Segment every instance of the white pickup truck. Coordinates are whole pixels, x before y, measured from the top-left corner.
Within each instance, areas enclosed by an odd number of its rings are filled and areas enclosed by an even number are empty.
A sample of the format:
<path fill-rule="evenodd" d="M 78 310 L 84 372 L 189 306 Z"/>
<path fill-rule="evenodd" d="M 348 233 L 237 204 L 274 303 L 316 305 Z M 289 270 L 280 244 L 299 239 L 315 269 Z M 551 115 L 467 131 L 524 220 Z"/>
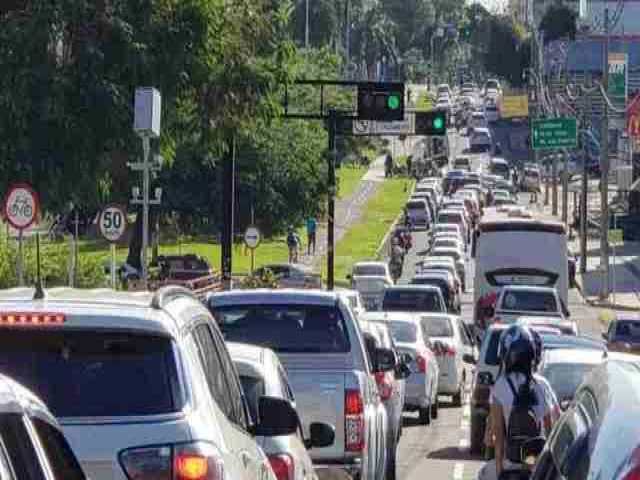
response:
<path fill-rule="evenodd" d="M 335 441 L 332 446 L 311 450 L 310 454 L 320 479 L 352 477 L 362 480 L 383 480 L 387 465 L 386 446 L 388 422 L 386 410 L 379 395 L 374 375 L 366 356 L 367 352 L 360 330 L 348 307 L 338 293 L 304 290 L 256 290 L 213 293 L 206 301 L 227 341 L 242 342 L 271 348 L 276 351 L 288 375 L 306 436 L 311 424 L 319 421 L 335 426 Z M 371 362 L 380 371 L 388 372 L 398 368 L 397 357 L 391 350 L 377 349 Z"/>

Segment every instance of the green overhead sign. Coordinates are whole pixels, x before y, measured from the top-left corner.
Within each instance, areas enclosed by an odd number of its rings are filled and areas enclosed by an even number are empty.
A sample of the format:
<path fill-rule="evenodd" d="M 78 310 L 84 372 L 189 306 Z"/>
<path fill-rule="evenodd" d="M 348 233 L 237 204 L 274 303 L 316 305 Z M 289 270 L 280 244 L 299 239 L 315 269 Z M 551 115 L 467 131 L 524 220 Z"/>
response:
<path fill-rule="evenodd" d="M 627 55 L 623 53 L 609 53 L 609 68 L 608 93 L 611 98 L 619 100 L 625 101 L 627 97 L 627 82 L 628 64 Z"/>
<path fill-rule="evenodd" d="M 554 118 L 556 119 L 531 120 L 531 142 L 532 148 L 536 150 L 542 149 L 577 148 L 577 122 L 575 118 Z"/>

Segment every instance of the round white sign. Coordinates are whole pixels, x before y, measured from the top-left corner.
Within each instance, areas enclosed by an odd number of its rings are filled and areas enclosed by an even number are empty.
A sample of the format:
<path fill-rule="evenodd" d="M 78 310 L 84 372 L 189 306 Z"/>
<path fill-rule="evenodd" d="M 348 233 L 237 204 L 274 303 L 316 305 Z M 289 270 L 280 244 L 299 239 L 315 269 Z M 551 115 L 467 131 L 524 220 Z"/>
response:
<path fill-rule="evenodd" d="M 39 207 L 39 200 L 35 191 L 29 186 L 25 184 L 19 184 L 11 187 L 5 198 L 4 207 L 4 212 L 5 218 L 14 229 L 22 230 L 27 228 L 33 224 L 37 218 Z"/>
<path fill-rule="evenodd" d="M 245 232 L 244 239 L 246 246 L 251 249 L 255 249 L 260 244 L 261 238 L 260 231 L 255 227 L 252 226 L 247 228 Z"/>
<path fill-rule="evenodd" d="M 99 228 L 102 235 L 107 241 L 115 243 L 119 241 L 123 236 L 126 230 L 127 223 L 126 212 L 123 207 L 112 205 L 104 208 L 100 214 L 99 221 Z"/>

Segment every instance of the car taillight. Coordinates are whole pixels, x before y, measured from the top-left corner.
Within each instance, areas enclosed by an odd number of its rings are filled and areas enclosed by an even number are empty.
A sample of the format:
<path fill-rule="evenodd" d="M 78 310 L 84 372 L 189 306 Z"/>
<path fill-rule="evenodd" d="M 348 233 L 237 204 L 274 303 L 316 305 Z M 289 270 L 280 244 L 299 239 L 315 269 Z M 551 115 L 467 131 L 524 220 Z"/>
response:
<path fill-rule="evenodd" d="M 391 398 L 393 393 L 392 381 L 390 380 L 390 376 L 388 372 L 375 372 L 375 378 L 381 398 L 383 401 Z"/>
<path fill-rule="evenodd" d="M 362 396 L 358 390 L 346 390 L 345 395 L 345 450 L 348 452 L 360 452 L 364 450 L 364 408 Z"/>
<path fill-rule="evenodd" d="M 290 455 L 286 454 L 278 454 L 276 455 L 271 455 L 268 457 L 272 469 L 277 479 L 278 480 L 293 480 L 294 476 L 294 460 Z"/>
<path fill-rule="evenodd" d="M 65 321 L 65 315 L 58 313 L 37 313 L 15 312 L 7 312 L 3 313 L 0 313 L 0 325 L 17 326 L 51 325 L 62 325 Z"/>
<path fill-rule="evenodd" d="M 194 443 L 136 448 L 123 451 L 119 457 L 123 469 L 129 480 L 224 480 L 224 467 L 221 455 L 213 445 L 201 442 Z"/>
<path fill-rule="evenodd" d="M 426 373 L 427 367 L 427 360 L 424 356 L 420 354 L 416 356 L 416 362 L 417 368 L 419 373 Z"/>

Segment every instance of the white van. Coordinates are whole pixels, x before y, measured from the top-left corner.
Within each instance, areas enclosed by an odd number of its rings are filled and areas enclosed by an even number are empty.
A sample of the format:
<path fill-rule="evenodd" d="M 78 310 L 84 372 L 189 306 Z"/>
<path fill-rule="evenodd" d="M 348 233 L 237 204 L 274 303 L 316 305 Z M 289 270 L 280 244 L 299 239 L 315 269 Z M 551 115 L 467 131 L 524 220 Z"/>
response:
<path fill-rule="evenodd" d="M 506 285 L 525 285 L 556 288 L 561 299 L 567 306 L 568 302 L 568 269 L 567 240 L 564 224 L 532 218 L 519 218 L 500 213 L 495 209 L 486 209 L 484 218 L 479 225 L 473 247 L 475 256 L 474 309 L 474 321 L 478 329 L 485 330 L 487 321 L 491 318 L 500 289 Z"/>

